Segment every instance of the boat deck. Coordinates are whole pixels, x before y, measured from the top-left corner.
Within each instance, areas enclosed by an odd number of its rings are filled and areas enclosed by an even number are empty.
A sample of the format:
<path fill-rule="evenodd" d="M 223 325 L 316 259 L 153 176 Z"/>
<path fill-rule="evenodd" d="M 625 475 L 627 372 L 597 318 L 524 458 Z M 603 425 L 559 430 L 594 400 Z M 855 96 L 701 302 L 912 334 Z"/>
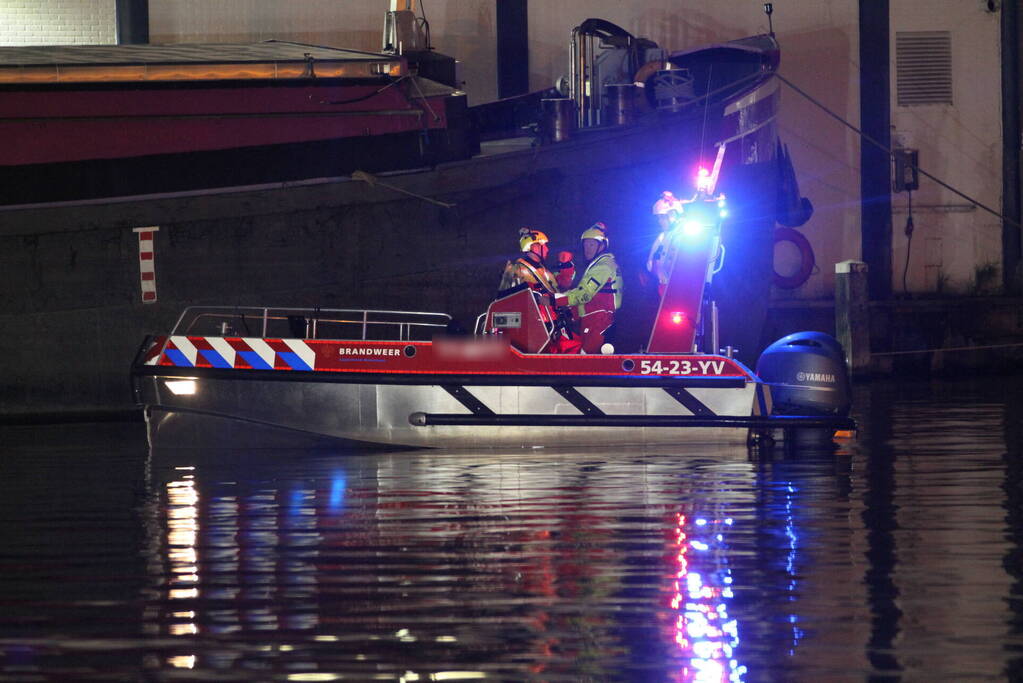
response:
<path fill-rule="evenodd" d="M 316 77 L 325 78 L 358 78 L 405 75 L 404 59 L 392 55 L 272 40 L 253 44 L 100 45 L 0 47 L 0 84 L 43 84 L 47 83 L 149 81 L 273 80 Z"/>

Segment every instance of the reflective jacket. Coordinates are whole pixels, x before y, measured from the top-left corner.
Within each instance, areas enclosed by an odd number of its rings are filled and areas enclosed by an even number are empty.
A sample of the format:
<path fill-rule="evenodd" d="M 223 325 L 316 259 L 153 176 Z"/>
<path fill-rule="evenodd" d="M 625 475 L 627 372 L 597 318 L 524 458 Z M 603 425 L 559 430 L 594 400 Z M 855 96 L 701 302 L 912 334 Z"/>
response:
<path fill-rule="evenodd" d="M 543 264 L 537 264 L 524 257 L 520 257 L 512 261 L 507 261 L 498 290 L 502 291 L 524 283 L 541 292 L 553 294 L 558 291 L 557 279 Z"/>
<path fill-rule="evenodd" d="M 606 300 L 609 305 L 613 299 L 613 310 L 620 308 L 622 300 L 622 278 L 621 271 L 613 255 L 609 252 L 604 252 L 590 262 L 580 277 L 577 287 L 565 292 L 568 306 L 577 306 L 579 317 L 588 313 L 586 304 L 596 299 Z"/>

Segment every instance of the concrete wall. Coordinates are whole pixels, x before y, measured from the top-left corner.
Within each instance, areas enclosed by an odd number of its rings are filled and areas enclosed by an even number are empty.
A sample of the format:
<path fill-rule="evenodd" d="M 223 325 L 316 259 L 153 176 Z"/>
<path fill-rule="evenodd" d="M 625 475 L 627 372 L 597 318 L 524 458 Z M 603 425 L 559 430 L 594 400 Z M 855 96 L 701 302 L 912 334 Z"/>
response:
<path fill-rule="evenodd" d="M 116 42 L 116 0 L 3 0 L 0 4 L 0 46 L 50 45 L 67 44 L 112 44 Z"/>
<path fill-rule="evenodd" d="M 1001 210 L 1002 169 L 1001 134 L 1000 13 L 987 11 L 984 2 L 917 0 L 892 1 L 891 24 L 893 141 L 919 150 L 919 167 L 995 210 Z M 913 197 L 915 230 L 911 246 L 904 233 L 907 214 L 907 193 L 893 196 L 893 289 L 901 293 L 908 244 L 910 253 L 907 286 L 910 292 L 956 291 L 970 293 L 999 289 L 1001 281 L 1001 225 L 998 219 L 923 176 Z M 931 104 L 902 107 L 897 105 L 895 41 L 897 31 L 947 31 L 951 32 L 953 97 L 952 105 Z"/>

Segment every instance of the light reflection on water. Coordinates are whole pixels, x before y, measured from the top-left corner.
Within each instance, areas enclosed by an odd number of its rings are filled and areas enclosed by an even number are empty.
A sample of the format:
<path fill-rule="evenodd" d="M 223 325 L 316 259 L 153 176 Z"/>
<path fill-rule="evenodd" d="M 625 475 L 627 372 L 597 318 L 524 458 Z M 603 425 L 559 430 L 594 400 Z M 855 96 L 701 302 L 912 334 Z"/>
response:
<path fill-rule="evenodd" d="M 346 680 L 664 680 L 683 681 L 856 680 L 873 676 L 964 679 L 1015 675 L 1023 623 L 1023 468 L 1020 463 L 1022 381 L 1000 385 L 948 384 L 863 387 L 856 398 L 861 437 L 834 452 L 800 451 L 751 460 L 744 451 L 691 447 L 646 452 L 382 453 L 158 453 L 146 458 L 137 427 L 3 428 L 8 450 L 0 467 L 0 677 L 70 678 Z"/>
<path fill-rule="evenodd" d="M 432 667 L 414 674 L 452 679 L 469 670 L 450 668 L 458 661 L 473 661 L 477 672 L 506 676 L 608 676 L 629 665 L 629 643 L 617 631 L 623 627 L 654 639 L 659 659 L 635 664 L 664 672 L 665 663 L 677 662 L 672 678 L 679 680 L 742 680 L 743 670 L 732 651 L 738 643 L 737 622 L 728 617 L 725 598 L 731 598 L 724 530 L 733 520 L 701 517 L 690 525 L 678 510 L 697 507 L 722 515 L 750 493 L 735 493 L 751 471 L 744 452 L 714 452 L 689 458 L 686 468 L 677 455 L 647 454 L 583 456 L 578 454 L 524 453 L 475 455 L 462 453 L 406 453 L 348 458 L 330 456 L 251 470 L 255 478 L 236 478 L 237 469 L 214 463 L 154 466 L 152 495 L 164 518 L 149 520 L 149 547 L 163 567 L 152 571 L 166 606 L 151 619 L 165 636 L 229 635 L 246 639 L 271 630 L 277 639 L 273 652 L 299 667 L 338 658 L 340 671 L 402 675 L 407 670 L 393 660 L 412 658 Z M 209 646 L 164 655 L 167 666 L 218 670 L 224 663 L 236 668 L 245 654 L 215 652 L 216 663 L 205 659 Z M 729 460 L 735 467 L 727 484 L 708 476 Z M 431 663 L 451 660 L 447 669 Z"/>

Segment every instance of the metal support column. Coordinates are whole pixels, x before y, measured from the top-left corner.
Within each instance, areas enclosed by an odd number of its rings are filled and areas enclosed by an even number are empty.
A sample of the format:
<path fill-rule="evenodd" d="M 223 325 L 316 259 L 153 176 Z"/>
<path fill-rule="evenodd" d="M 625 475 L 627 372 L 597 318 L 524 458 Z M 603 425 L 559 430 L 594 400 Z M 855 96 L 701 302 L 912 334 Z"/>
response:
<path fill-rule="evenodd" d="M 149 44 L 149 0 L 116 0 L 117 44 Z"/>
<path fill-rule="evenodd" d="M 495 0 L 496 7 L 497 57 L 498 81 L 498 97 L 502 99 L 529 92 L 529 53 L 527 0 Z"/>
<path fill-rule="evenodd" d="M 1019 17 L 1020 10 L 1018 2 L 1002 2 L 1001 7 L 1001 56 L 1003 171 L 1002 212 L 1005 218 L 1002 223 L 1002 242 L 1003 288 L 1006 295 L 1019 295 L 1023 290 L 1023 269 L 1021 265 L 1021 184 L 1023 177 L 1021 170 L 1021 143 L 1023 139 L 1023 128 L 1021 124 L 1021 82 L 1020 41 L 1023 37 Z"/>
<path fill-rule="evenodd" d="M 869 267 L 869 288 L 871 298 L 877 300 L 890 298 L 892 291 L 892 254 L 891 163 L 888 153 L 865 141 L 861 141 L 861 243 L 862 257 Z M 861 127 L 865 134 L 889 148 L 891 115 L 890 94 L 889 0 L 859 0 L 860 113 Z"/>

